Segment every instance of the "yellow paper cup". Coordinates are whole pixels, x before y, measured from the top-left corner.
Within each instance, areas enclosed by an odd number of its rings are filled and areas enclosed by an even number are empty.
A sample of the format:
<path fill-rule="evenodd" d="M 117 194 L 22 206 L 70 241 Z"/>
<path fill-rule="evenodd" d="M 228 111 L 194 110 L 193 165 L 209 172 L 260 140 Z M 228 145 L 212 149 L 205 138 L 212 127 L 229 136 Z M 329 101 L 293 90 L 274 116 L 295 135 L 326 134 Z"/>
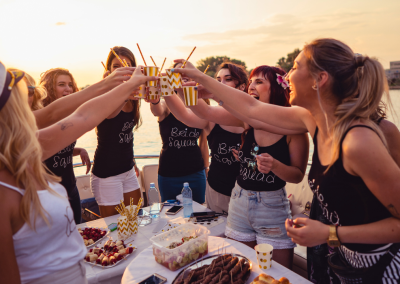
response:
<path fill-rule="evenodd" d="M 168 76 L 163 76 L 160 78 L 161 92 L 161 96 L 170 96 L 174 94 L 174 90 L 171 88 L 168 80 Z"/>
<path fill-rule="evenodd" d="M 158 99 L 160 97 L 161 93 L 158 87 L 149 87 L 149 93 L 148 98 L 151 99 Z"/>
<path fill-rule="evenodd" d="M 144 69 L 144 74 L 147 76 L 158 76 L 159 71 L 159 67 L 153 66 L 145 66 Z M 157 81 L 147 81 L 146 86 L 150 87 L 153 86 L 157 86 Z"/>
<path fill-rule="evenodd" d="M 139 98 L 144 99 L 146 95 L 146 89 L 145 91 L 146 86 L 145 85 L 141 85 L 140 87 L 139 85 L 139 90 L 138 94 L 137 94 L 133 96 Z"/>
<path fill-rule="evenodd" d="M 132 233 L 130 227 L 129 222 L 126 216 L 121 216 L 117 219 L 118 237 L 121 240 L 125 240 L 130 237 Z"/>
<path fill-rule="evenodd" d="M 257 257 L 258 264 L 260 269 L 264 270 L 264 271 L 272 267 L 272 266 L 273 246 L 268 244 L 258 244 L 260 245 L 256 245 L 254 249 L 255 249 Z"/>
<path fill-rule="evenodd" d="M 187 106 L 193 106 L 198 104 L 198 92 L 196 88 L 195 90 L 195 86 L 185 86 L 187 87 L 183 87 L 185 104 Z"/>
<path fill-rule="evenodd" d="M 134 220 L 129 221 L 129 226 L 131 234 L 137 234 L 138 226 L 138 221 L 136 217 Z"/>
<path fill-rule="evenodd" d="M 168 79 L 169 86 L 171 89 L 182 88 L 182 77 L 180 73 L 171 72 L 171 69 L 165 69 Z"/>

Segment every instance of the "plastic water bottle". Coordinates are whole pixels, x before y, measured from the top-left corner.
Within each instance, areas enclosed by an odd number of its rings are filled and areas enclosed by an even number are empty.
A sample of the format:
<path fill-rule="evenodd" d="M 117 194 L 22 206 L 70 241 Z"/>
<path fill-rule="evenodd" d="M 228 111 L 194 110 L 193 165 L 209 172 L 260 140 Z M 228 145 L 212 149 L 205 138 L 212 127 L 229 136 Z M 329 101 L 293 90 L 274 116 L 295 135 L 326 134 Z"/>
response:
<path fill-rule="evenodd" d="M 192 203 L 192 191 L 189 186 L 189 183 L 185 182 L 184 185 L 184 187 L 182 191 L 183 204 L 184 208 L 183 213 L 185 218 L 189 218 L 193 212 Z"/>
<path fill-rule="evenodd" d="M 156 219 L 159 217 L 160 213 L 159 193 L 154 183 L 150 183 L 150 187 L 148 191 L 148 196 L 150 208 L 150 218 Z"/>

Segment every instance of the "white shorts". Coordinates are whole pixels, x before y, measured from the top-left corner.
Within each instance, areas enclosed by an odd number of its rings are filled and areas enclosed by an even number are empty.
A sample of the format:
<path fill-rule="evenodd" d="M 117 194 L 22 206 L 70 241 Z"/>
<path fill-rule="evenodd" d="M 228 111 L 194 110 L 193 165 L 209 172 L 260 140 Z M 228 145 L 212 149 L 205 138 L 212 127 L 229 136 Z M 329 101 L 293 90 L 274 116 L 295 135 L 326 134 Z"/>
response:
<path fill-rule="evenodd" d="M 116 205 L 120 204 L 120 200 L 124 200 L 123 194 L 136 190 L 140 190 L 139 182 L 136 176 L 135 168 L 132 168 L 131 170 L 124 173 L 106 178 L 100 178 L 91 173 L 90 180 L 91 190 L 99 206 L 107 206 Z"/>

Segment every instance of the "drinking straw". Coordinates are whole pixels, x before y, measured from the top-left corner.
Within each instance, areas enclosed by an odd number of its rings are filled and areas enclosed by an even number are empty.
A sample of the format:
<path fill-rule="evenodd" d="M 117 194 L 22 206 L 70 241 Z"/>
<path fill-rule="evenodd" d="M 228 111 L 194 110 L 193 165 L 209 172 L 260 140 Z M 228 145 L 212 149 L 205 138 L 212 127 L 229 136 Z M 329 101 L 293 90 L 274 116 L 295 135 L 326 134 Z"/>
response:
<path fill-rule="evenodd" d="M 190 54 L 187 59 L 183 64 L 181 68 L 184 68 L 186 64 L 186 63 L 189 59 L 193 53 L 196 48 L 196 46 L 195 46 Z"/>
<path fill-rule="evenodd" d="M 165 58 L 162 65 L 158 75 L 160 76 L 161 74 L 161 72 L 165 63 L 166 59 L 166 56 Z"/>
<path fill-rule="evenodd" d="M 107 70 L 107 68 L 103 62 L 102 60 L 101 62 L 105 70 L 106 72 Z"/>
<path fill-rule="evenodd" d="M 124 58 L 123 61 L 125 63 L 125 67 L 129 67 L 129 66 Z"/>
<path fill-rule="evenodd" d="M 137 44 L 137 48 L 138 46 L 139 51 L 144 62 L 145 66 L 147 66 L 146 62 L 140 48 L 138 42 Z"/>
<path fill-rule="evenodd" d="M 204 72 L 203 72 L 205 75 L 208 70 L 210 66 L 211 65 L 207 65 L 207 66 Z M 198 83 L 195 85 L 197 86 L 200 84 Z"/>
<path fill-rule="evenodd" d="M 124 66 L 125 68 L 125 65 L 123 61 L 121 59 L 116 53 L 113 49 L 114 48 L 110 48 L 110 49 L 118 60 L 119 60 L 123 67 Z"/>
<path fill-rule="evenodd" d="M 150 57 L 154 65 L 154 66 L 158 67 L 157 66 L 153 58 L 152 57 L 151 55 Z"/>

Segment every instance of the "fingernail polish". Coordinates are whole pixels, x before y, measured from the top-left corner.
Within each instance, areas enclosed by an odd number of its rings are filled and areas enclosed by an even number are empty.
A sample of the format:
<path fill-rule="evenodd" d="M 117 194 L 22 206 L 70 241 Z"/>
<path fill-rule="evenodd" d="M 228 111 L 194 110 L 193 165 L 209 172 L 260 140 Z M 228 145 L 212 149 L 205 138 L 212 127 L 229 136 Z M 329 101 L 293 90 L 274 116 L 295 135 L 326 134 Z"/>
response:
<path fill-rule="evenodd" d="M 198 87 L 196 86 L 193 88 L 196 90 L 198 90 Z"/>
<path fill-rule="evenodd" d="M 174 72 L 174 68 L 173 69 L 172 67 L 171 72 Z"/>

